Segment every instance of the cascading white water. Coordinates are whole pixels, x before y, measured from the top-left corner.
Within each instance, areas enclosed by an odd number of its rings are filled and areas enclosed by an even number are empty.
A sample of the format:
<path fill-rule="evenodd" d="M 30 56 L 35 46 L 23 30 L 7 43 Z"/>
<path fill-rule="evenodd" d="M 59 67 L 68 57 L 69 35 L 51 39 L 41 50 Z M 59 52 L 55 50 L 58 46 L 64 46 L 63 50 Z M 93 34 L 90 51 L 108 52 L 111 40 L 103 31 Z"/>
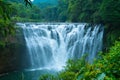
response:
<path fill-rule="evenodd" d="M 101 50 L 102 46 L 103 31 L 103 27 L 101 25 L 91 26 L 85 26 L 88 24 L 74 23 L 53 23 L 55 24 L 49 23 L 18 23 L 19 26 L 23 28 L 24 38 L 25 36 L 26 43 L 29 53 L 28 52 L 31 62 L 31 68 L 35 69 L 40 68 L 41 68 L 60 70 L 64 68 L 62 67 L 66 65 L 66 61 L 70 58 L 79 58 L 86 54 L 88 54 L 88 58 L 87 56 L 89 62 L 93 62 L 92 61 L 95 57 L 98 51 L 99 52 Z"/>

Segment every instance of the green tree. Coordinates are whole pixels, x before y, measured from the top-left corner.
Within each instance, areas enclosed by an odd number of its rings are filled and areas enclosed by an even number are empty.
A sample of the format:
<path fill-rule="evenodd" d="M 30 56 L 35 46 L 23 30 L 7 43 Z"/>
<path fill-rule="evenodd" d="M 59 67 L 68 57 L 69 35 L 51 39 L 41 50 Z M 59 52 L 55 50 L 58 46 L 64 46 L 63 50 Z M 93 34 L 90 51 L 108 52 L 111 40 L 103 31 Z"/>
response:
<path fill-rule="evenodd" d="M 104 23 L 109 24 L 112 26 L 116 27 L 120 25 L 120 0 L 103 0 L 103 2 L 101 6 L 100 11 L 102 13 L 100 13 L 103 21 Z"/>
<path fill-rule="evenodd" d="M 57 19 L 58 21 L 63 22 L 67 21 L 68 15 L 67 8 L 68 10 L 68 0 L 60 0 L 58 1 L 57 12 L 58 18 Z"/>
<path fill-rule="evenodd" d="M 106 39 L 104 41 L 105 47 L 109 47 L 116 41 L 114 40 L 118 40 L 120 36 L 120 30 L 119 32 L 120 28 L 120 0 L 103 0 L 103 1 L 100 8 L 99 13 L 101 17 L 102 21 L 103 24 L 104 22 L 105 26 L 105 37 Z"/>

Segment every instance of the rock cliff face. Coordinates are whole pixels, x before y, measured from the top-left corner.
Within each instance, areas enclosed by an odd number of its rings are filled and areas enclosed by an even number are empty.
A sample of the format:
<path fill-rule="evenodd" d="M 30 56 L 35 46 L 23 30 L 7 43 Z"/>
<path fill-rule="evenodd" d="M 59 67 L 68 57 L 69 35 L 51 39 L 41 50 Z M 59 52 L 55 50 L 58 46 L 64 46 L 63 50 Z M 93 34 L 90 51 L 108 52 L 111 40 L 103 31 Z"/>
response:
<path fill-rule="evenodd" d="M 28 68 L 29 64 L 29 59 L 27 59 L 28 54 L 27 56 L 26 52 L 27 54 L 27 50 L 25 44 L 26 44 L 23 36 L 22 31 L 23 30 L 19 29 L 17 30 L 17 34 L 13 36 L 12 35 L 9 39 L 9 42 L 5 47 L 4 49 L 0 50 L 0 74 L 3 73 L 9 72 L 12 71 L 20 70 L 26 68 Z M 24 60 L 25 59 L 27 60 Z"/>

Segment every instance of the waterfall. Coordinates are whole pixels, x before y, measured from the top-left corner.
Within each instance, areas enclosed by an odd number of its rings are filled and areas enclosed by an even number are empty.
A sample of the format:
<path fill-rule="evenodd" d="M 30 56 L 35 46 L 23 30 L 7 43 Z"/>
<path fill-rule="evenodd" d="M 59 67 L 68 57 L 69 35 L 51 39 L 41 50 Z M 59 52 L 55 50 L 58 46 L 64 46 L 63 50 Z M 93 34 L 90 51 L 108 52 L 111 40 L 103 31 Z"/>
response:
<path fill-rule="evenodd" d="M 31 66 L 29 66 L 33 69 L 42 69 L 40 68 L 51 69 L 60 70 L 66 65 L 66 61 L 71 58 L 71 59 L 75 59 L 80 58 L 84 55 L 86 54 L 88 55 L 87 60 L 91 63 L 96 56 L 99 51 L 101 51 L 102 47 L 103 29 L 104 28 L 100 25 L 92 26 L 86 26 L 89 24 L 83 23 L 18 23 L 19 26 L 22 27 L 27 48 L 28 48 L 28 53 L 30 58 Z"/>

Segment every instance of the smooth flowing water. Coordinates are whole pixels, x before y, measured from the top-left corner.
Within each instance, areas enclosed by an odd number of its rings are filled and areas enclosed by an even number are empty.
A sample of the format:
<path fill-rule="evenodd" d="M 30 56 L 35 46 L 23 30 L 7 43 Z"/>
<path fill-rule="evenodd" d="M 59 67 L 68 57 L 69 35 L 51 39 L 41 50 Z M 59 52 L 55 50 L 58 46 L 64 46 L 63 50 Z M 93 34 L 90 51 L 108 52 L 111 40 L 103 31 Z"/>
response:
<path fill-rule="evenodd" d="M 27 47 L 29 52 L 28 53 L 30 58 L 31 66 L 31 70 L 44 69 L 53 69 L 58 71 L 62 69 L 66 65 L 66 61 L 71 58 L 74 59 L 80 58 L 84 55 L 86 54 L 88 55 L 87 60 L 91 63 L 99 51 L 101 50 L 102 46 L 103 31 L 103 27 L 100 25 L 92 26 L 88 26 L 88 24 L 84 23 L 18 23 L 19 26 L 22 27 L 26 44 Z"/>

